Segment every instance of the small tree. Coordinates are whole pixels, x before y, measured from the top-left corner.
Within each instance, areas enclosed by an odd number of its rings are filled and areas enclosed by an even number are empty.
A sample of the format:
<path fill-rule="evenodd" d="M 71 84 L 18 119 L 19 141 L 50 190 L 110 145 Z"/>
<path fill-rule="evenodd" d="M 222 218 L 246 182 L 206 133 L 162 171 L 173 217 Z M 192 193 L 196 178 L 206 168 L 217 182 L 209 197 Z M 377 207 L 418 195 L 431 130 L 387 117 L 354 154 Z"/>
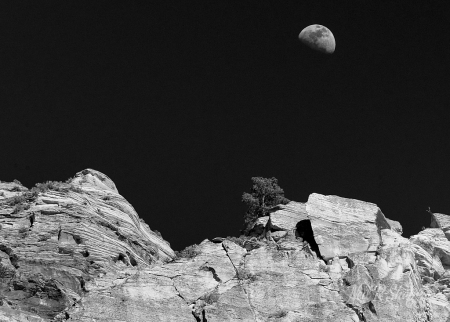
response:
<path fill-rule="evenodd" d="M 253 222 L 258 218 L 266 215 L 269 209 L 279 204 L 285 204 L 291 201 L 284 197 L 284 190 L 278 186 L 278 180 L 274 177 L 270 178 L 252 177 L 253 186 L 250 193 L 243 193 L 242 200 L 248 207 L 248 209 L 244 217 L 244 227 L 243 233 L 247 234 Z"/>

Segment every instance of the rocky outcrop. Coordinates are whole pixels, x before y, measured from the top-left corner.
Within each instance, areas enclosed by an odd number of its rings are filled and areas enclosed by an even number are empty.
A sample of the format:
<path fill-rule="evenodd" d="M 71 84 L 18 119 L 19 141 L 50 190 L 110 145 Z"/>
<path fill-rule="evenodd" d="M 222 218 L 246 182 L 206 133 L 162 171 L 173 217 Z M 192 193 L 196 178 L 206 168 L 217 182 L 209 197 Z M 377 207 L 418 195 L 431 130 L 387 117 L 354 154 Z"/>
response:
<path fill-rule="evenodd" d="M 386 218 L 387 221 L 392 230 L 393 230 L 399 234 L 402 235 L 403 233 L 403 229 L 400 223 L 401 222 L 396 221 Z"/>
<path fill-rule="evenodd" d="M 450 216 L 438 213 L 431 213 L 431 221 L 430 228 L 437 228 L 441 229 L 444 233 L 446 237 L 446 238 L 450 240 Z"/>
<path fill-rule="evenodd" d="M 119 194 L 113 182 L 105 175 L 91 168 L 78 173 L 68 183 L 46 183 L 30 191 L 18 183 L 0 183 L 0 276 L 1 280 L 0 291 L 1 296 L 0 321 L 41 321 L 54 318 L 79 301 L 88 292 L 93 283 L 99 287 L 103 282 L 102 277 L 109 274 L 123 275 L 122 269 L 130 267 L 138 269 L 170 261 L 175 255 L 169 244 L 151 230 L 138 216 L 131 205 Z"/>
<path fill-rule="evenodd" d="M 431 227 L 408 239 L 401 236 L 402 229 L 400 223 L 386 218 L 375 204 L 341 197 L 311 194 L 306 203 L 293 202 L 273 208 L 267 217 L 258 218 L 248 236 L 207 240 L 183 253 L 185 257 L 176 257 L 169 244 L 142 222 L 133 209 L 118 192 L 112 180 L 98 171 L 86 169 L 66 183 L 50 184 L 29 190 L 17 183 L 0 183 L 0 219 L 2 226 L 0 233 L 0 321 L 78 321 L 82 322 L 117 321 L 137 322 L 144 321 L 330 321 L 450 321 L 450 270 L 450 241 L 446 238 L 447 216 L 433 213 Z"/>
<path fill-rule="evenodd" d="M 346 256 L 353 253 L 365 253 L 374 256 L 377 249 L 381 242 L 380 230 L 391 228 L 380 209 L 374 204 L 368 203 L 353 199 L 349 199 L 332 196 L 325 196 L 317 194 L 311 194 L 306 205 L 306 210 L 310 218 L 315 239 L 318 245 L 321 255 L 325 260 L 339 256 Z"/>

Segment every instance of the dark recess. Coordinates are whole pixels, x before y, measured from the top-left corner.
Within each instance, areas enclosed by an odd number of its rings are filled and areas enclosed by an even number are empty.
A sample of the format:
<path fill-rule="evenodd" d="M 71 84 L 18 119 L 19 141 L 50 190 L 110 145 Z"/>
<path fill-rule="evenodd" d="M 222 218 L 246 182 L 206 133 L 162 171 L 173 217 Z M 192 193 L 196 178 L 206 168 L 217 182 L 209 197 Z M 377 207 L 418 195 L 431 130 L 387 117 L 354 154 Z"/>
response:
<path fill-rule="evenodd" d="M 81 244 L 82 242 L 82 241 L 81 237 L 74 235 L 73 234 L 73 238 L 77 244 Z"/>
<path fill-rule="evenodd" d="M 29 217 L 30 223 L 30 228 L 33 227 L 35 220 L 35 215 L 34 214 Z"/>
<path fill-rule="evenodd" d="M 299 221 L 296 226 L 296 229 L 298 237 L 300 237 L 310 245 L 311 250 L 315 252 L 318 258 L 324 260 L 324 259 L 320 253 L 319 247 L 314 238 L 314 234 L 312 229 L 311 222 L 311 221 L 307 219 L 305 220 Z"/>

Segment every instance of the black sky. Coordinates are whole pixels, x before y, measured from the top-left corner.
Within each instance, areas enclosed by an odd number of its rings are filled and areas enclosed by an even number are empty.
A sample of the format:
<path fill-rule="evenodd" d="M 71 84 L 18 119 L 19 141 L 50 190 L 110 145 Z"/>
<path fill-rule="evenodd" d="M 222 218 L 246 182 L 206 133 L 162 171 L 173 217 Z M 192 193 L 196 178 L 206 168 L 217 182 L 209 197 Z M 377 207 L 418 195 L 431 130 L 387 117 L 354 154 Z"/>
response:
<path fill-rule="evenodd" d="M 449 131 L 450 70 L 449 13 L 444 1 L 249 1 L 144 1 L 16 1 L 0 3 L 0 179 L 7 182 L 17 178 L 28 187 L 47 180 L 63 180 L 88 167 L 104 172 L 115 182 L 120 192 L 152 228 L 160 231 L 176 250 L 210 237 L 239 235 L 245 207 L 240 201 L 242 193 L 250 190 L 252 176 L 277 177 L 288 199 L 304 202 L 310 193 L 331 194 L 376 203 L 387 217 L 401 222 L 407 237 L 429 224 L 428 205 L 432 211 L 450 214 Z M 331 56 L 315 52 L 299 43 L 297 36 L 304 27 L 315 23 L 327 26 L 336 37 L 336 51 Z"/>

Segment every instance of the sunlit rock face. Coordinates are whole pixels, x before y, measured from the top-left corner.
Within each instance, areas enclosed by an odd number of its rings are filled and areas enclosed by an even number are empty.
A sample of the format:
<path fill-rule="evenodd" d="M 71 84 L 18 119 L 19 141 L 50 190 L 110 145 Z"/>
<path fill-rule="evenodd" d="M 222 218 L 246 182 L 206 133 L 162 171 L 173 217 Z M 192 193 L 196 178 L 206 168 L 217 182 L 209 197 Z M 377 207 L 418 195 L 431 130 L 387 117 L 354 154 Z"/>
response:
<path fill-rule="evenodd" d="M 444 233 L 447 239 L 450 240 L 450 216 L 444 214 L 436 213 L 432 213 L 431 216 L 432 217 L 430 227 L 433 228 L 440 228 Z"/>
<path fill-rule="evenodd" d="M 103 283 L 102 277 L 112 275 L 123 276 L 128 268 L 141 269 L 170 261 L 175 255 L 168 242 L 153 232 L 139 217 L 132 206 L 119 194 L 112 180 L 100 172 L 91 169 L 87 169 L 76 174 L 74 178 L 65 183 L 59 183 L 48 190 L 32 192 L 18 183 L 0 183 L 0 302 L 0 321 L 45 321 L 54 318 L 76 303 L 93 288 L 101 288 Z"/>
<path fill-rule="evenodd" d="M 81 322 L 216 321 L 352 322 L 365 321 L 450 321 L 450 306 L 447 298 L 450 294 L 450 243 L 444 234 L 446 215 L 433 216 L 431 227 L 408 239 L 402 236 L 400 223 L 387 219 L 375 204 L 341 197 L 311 194 L 305 203 L 293 202 L 273 208 L 266 217 L 259 218 L 248 235 L 237 238 L 215 238 L 211 241 L 206 239 L 183 257 L 176 257 L 169 244 L 147 226 L 119 193 L 112 180 L 98 171 L 86 169 L 64 184 L 50 185 L 51 189 L 33 193 L 18 183 L 0 183 L 0 321 L 77 321 Z"/>
<path fill-rule="evenodd" d="M 390 226 L 380 209 L 374 204 L 353 199 L 342 198 L 335 196 L 325 196 L 318 194 L 311 194 L 306 205 L 306 211 L 311 218 L 311 222 L 314 233 L 314 237 L 319 247 L 321 255 L 326 259 L 332 258 L 338 256 L 346 256 L 353 253 L 371 253 L 374 255 L 381 240 L 379 232 L 382 229 L 390 229 Z"/>
<path fill-rule="evenodd" d="M 402 235 L 403 233 L 403 229 L 401 224 L 399 223 L 401 222 L 396 221 L 386 218 L 387 221 L 392 230 L 393 230 L 399 234 Z"/>
<path fill-rule="evenodd" d="M 260 218 L 258 224 L 267 223 L 263 229 L 259 228 L 263 235 L 271 240 L 283 231 L 287 234 L 276 242 L 278 249 L 300 243 L 305 251 L 316 259 L 316 268 L 305 272 L 324 278 L 320 284 L 333 285 L 338 295 L 338 299 L 323 300 L 324 294 L 316 290 L 322 297 L 318 302 L 323 303 L 342 303 L 355 314 L 342 316 L 335 320 L 344 321 L 348 318 L 352 321 L 448 321 L 450 307 L 446 297 L 446 285 L 450 280 L 445 278 L 445 267 L 448 243 L 442 230 L 438 229 L 429 229 L 419 234 L 420 238 L 414 236 L 409 240 L 401 236 L 402 230 L 400 223 L 386 218 L 378 207 L 374 204 L 357 200 L 316 194 L 311 194 L 306 203 L 293 202 L 275 207 L 269 216 Z M 333 315 L 323 304 L 321 315 L 303 315 L 295 308 L 289 308 L 288 313 L 281 321 L 311 321 L 332 319 Z M 309 291 L 302 291 L 300 302 L 311 304 Z M 309 311 L 307 307 L 302 307 L 301 312 Z M 267 267 L 261 260 L 260 267 Z M 434 285 L 430 287 L 430 282 L 435 280 Z M 326 281 L 326 274 L 332 282 Z M 304 265 L 308 260 L 301 260 Z"/>
<path fill-rule="evenodd" d="M 69 182 L 75 185 L 84 187 L 87 189 L 106 190 L 111 191 L 118 194 L 118 191 L 113 181 L 109 177 L 102 173 L 98 171 L 91 169 L 86 169 L 81 171 L 76 174 L 74 178 L 70 179 Z"/>

